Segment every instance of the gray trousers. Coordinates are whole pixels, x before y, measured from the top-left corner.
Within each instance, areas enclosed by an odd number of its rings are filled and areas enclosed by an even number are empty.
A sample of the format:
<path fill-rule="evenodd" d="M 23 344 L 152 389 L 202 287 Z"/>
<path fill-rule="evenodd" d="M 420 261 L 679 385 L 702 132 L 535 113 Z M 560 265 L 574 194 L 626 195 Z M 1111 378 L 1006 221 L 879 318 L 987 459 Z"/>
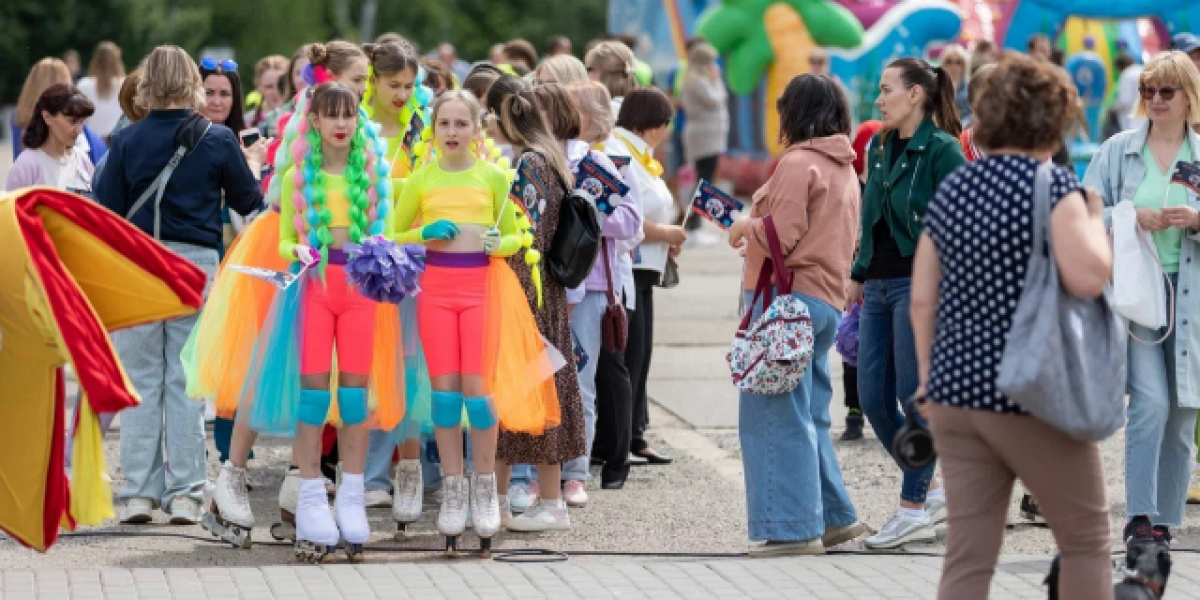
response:
<path fill-rule="evenodd" d="M 188 398 L 185 392 L 185 378 L 180 356 L 183 347 L 198 319 L 196 315 L 137 326 L 112 333 L 111 338 L 127 374 L 141 398 L 141 405 L 121 411 L 120 444 L 120 463 L 127 482 L 118 495 L 123 499 L 146 498 L 165 508 L 177 496 L 187 496 L 201 502 L 207 476 L 205 439 L 204 402 Z M 186 244 L 165 242 L 167 247 L 203 270 L 208 275 L 204 293 L 206 297 L 219 263 L 218 251 Z"/>

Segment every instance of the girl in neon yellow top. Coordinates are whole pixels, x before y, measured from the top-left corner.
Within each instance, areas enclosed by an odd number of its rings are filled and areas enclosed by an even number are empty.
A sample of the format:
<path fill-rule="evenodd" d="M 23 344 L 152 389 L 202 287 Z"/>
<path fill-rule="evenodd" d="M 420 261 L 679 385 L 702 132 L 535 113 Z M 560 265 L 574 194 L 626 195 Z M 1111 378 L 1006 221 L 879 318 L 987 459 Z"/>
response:
<path fill-rule="evenodd" d="M 413 146 L 419 141 L 427 120 L 425 112 L 433 94 L 419 82 L 421 73 L 417 55 L 412 48 L 395 42 L 381 44 L 368 44 L 364 47 L 372 65 L 364 106 L 372 120 L 381 125 L 380 136 L 387 140 L 387 161 L 390 165 L 394 185 L 401 184 L 412 172 L 414 159 Z M 395 187 L 394 192 L 399 194 L 399 187 Z"/>
<path fill-rule="evenodd" d="M 482 110 L 470 92 L 449 91 L 433 102 L 433 137 L 437 147 L 437 161 L 421 167 L 410 176 L 397 203 L 392 235 L 399 242 L 426 244 L 426 268 L 417 300 L 418 324 L 433 389 L 432 414 L 444 476 L 444 497 L 437 525 L 452 550 L 464 528 L 469 494 L 475 528 L 486 550 L 501 525 L 494 467 L 498 428 L 539 433 L 559 422 L 558 400 L 554 390 L 550 354 L 538 331 L 519 281 L 503 257 L 513 255 L 522 245 L 514 204 L 508 200 L 510 183 L 506 171 L 477 157 Z M 464 407 L 471 430 L 475 473 L 469 486 L 463 475 L 461 424 Z M 425 225 L 409 229 L 417 219 Z"/>
<path fill-rule="evenodd" d="M 363 476 L 369 426 L 383 419 L 380 412 L 399 410 L 401 393 L 385 385 L 388 378 L 378 376 L 381 362 L 390 362 L 397 372 L 398 348 L 394 333 L 398 326 L 398 313 L 393 306 L 377 304 L 359 293 L 347 282 L 345 245 L 388 233 L 391 224 L 390 185 L 387 166 L 378 164 L 383 143 L 370 143 L 368 119 L 360 118 L 358 95 L 340 83 L 327 83 L 316 87 L 306 112 L 293 117 L 300 120 L 298 136 L 290 148 L 295 164 L 281 174 L 280 256 L 305 266 L 298 283 L 281 292 L 273 308 L 265 340 L 258 341 L 255 400 L 250 411 L 250 426 L 263 433 L 295 433 L 293 453 L 302 478 L 296 516 L 296 551 L 308 557 L 321 557 L 343 538 L 352 560 L 358 561 L 370 532 L 365 513 Z M 331 376 L 335 341 L 338 367 L 337 412 L 341 422 L 340 441 L 343 475 L 336 501 L 336 524 L 330 512 L 319 465 L 320 436 L 332 403 Z M 393 332 L 392 340 L 381 343 L 375 335 L 384 329 Z"/>

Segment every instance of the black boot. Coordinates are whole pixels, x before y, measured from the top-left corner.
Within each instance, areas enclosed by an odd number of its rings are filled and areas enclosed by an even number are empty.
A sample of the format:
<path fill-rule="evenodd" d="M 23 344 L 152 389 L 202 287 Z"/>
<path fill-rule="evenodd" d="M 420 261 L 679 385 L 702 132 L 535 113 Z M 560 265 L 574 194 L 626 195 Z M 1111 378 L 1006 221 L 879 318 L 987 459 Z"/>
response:
<path fill-rule="evenodd" d="M 846 428 L 840 439 L 843 441 L 851 441 L 858 440 L 863 438 L 864 417 L 860 409 L 851 409 L 846 419 Z"/>

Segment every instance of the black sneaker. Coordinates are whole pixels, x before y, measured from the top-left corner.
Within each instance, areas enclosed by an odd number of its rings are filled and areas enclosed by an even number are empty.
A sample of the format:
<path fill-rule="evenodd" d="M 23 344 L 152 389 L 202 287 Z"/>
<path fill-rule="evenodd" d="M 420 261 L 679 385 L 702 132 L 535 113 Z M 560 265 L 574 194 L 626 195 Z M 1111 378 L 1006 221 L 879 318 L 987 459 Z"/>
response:
<path fill-rule="evenodd" d="M 1126 526 L 1124 530 L 1123 538 L 1127 546 L 1134 543 L 1147 542 L 1152 542 L 1156 541 L 1155 530 L 1150 521 L 1146 516 L 1135 516 Z"/>
<path fill-rule="evenodd" d="M 851 409 L 846 418 L 846 428 L 840 439 L 843 441 L 851 441 L 863 439 L 864 417 L 860 409 Z"/>
<path fill-rule="evenodd" d="M 1169 547 L 1172 540 L 1172 537 L 1168 527 L 1159 525 L 1153 527 L 1153 536 L 1155 541 L 1165 544 Z"/>
<path fill-rule="evenodd" d="M 1046 522 L 1034 497 L 1029 494 L 1024 494 L 1020 506 L 1020 513 L 1021 517 L 1035 524 L 1044 525 Z"/>

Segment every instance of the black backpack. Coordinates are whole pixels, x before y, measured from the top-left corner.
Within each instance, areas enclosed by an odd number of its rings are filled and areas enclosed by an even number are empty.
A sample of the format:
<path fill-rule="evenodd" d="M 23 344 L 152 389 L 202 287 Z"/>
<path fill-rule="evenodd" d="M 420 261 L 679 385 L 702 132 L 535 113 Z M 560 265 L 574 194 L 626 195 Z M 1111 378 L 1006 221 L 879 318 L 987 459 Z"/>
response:
<path fill-rule="evenodd" d="M 570 190 L 560 178 L 559 182 L 565 192 L 559 214 L 558 226 L 550 247 L 545 256 L 550 274 L 567 289 L 576 288 L 586 279 L 592 270 L 601 248 L 601 227 L 593 202 L 578 190 Z"/>

